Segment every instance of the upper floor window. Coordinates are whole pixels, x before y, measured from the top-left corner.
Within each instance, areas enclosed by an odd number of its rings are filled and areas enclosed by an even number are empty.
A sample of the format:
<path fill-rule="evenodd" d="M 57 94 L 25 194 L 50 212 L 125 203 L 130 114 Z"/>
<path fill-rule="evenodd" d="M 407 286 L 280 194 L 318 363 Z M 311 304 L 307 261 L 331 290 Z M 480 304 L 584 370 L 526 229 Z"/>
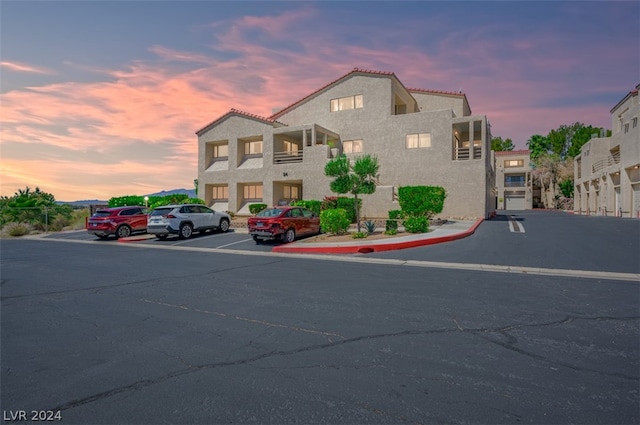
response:
<path fill-rule="evenodd" d="M 343 141 L 342 146 L 343 144 L 343 151 L 345 154 L 356 153 L 362 153 L 363 151 L 363 141 L 361 140 L 346 140 L 348 141 Z"/>
<path fill-rule="evenodd" d="M 283 141 L 284 152 L 286 152 L 292 155 L 298 155 L 299 151 L 299 148 L 297 144 L 289 141 L 284 140 L 286 141 Z"/>
<path fill-rule="evenodd" d="M 252 142 L 245 142 L 244 147 L 244 154 L 247 155 L 252 155 L 261 154 L 263 153 L 262 148 L 262 141 L 256 141 Z"/>
<path fill-rule="evenodd" d="M 636 128 L 637 127 L 638 119 L 637 117 L 634 117 L 632 121 L 632 128 Z"/>
<path fill-rule="evenodd" d="M 624 126 L 624 133 L 628 133 L 629 129 L 629 123 L 625 123 Z"/>
<path fill-rule="evenodd" d="M 421 133 L 417 134 L 410 134 L 406 135 L 406 148 L 408 149 L 423 148 L 427 148 L 431 147 L 431 137 L 430 133 Z"/>
<path fill-rule="evenodd" d="M 213 158 L 217 159 L 220 158 L 228 158 L 228 145 L 224 144 L 225 145 L 214 145 L 213 148 Z"/>
<path fill-rule="evenodd" d="M 356 95 L 354 96 L 350 96 L 331 100 L 331 112 L 333 112 L 345 110 L 363 108 L 363 95 Z"/>
<path fill-rule="evenodd" d="M 524 161 L 523 159 L 520 159 L 516 160 L 505 160 L 504 162 L 504 166 L 505 168 L 516 167 L 523 167 L 524 165 Z"/>

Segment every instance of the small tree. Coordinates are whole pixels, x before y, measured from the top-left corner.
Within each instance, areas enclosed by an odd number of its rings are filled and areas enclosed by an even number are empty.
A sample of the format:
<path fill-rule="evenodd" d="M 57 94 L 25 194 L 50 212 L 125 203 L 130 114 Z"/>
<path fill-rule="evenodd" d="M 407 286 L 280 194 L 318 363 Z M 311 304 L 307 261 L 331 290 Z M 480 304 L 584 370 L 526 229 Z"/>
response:
<path fill-rule="evenodd" d="M 334 179 L 330 184 L 330 188 L 333 192 L 341 194 L 349 193 L 354 195 L 355 200 L 354 204 L 357 227 L 357 231 L 360 232 L 360 219 L 358 203 L 358 194 L 371 194 L 375 192 L 376 188 L 375 178 L 378 173 L 379 165 L 377 157 L 368 154 L 357 158 L 353 163 L 348 159 L 346 155 L 342 155 L 328 162 L 325 167 L 325 175 Z"/>

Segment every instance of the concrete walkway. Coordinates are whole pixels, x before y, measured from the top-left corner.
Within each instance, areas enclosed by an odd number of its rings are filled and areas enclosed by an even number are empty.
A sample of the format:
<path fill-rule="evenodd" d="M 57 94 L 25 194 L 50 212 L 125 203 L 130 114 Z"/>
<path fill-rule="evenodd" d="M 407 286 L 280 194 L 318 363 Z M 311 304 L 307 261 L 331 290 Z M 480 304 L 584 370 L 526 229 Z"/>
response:
<path fill-rule="evenodd" d="M 480 219 L 474 221 L 455 221 L 451 220 L 439 226 L 432 226 L 431 232 L 378 240 L 355 239 L 348 242 L 336 242 L 310 243 L 301 241 L 280 245 L 273 248 L 271 252 L 286 253 L 342 254 L 369 253 L 403 249 L 452 241 L 472 235 L 476 229 L 484 220 Z"/>

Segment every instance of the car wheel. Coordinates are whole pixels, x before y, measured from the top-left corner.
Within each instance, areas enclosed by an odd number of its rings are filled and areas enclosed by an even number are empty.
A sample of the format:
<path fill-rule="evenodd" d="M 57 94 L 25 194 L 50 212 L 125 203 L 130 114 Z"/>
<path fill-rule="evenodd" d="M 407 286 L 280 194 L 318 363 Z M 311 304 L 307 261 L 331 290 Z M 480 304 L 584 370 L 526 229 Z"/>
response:
<path fill-rule="evenodd" d="M 253 235 L 255 236 L 252 236 L 253 240 L 258 244 L 260 244 L 262 242 L 262 238 L 261 240 L 258 236 Z"/>
<path fill-rule="evenodd" d="M 191 237 L 193 233 L 193 228 L 189 223 L 185 223 L 180 226 L 179 233 L 180 238 L 185 239 L 187 239 Z"/>
<path fill-rule="evenodd" d="M 118 227 L 116 231 L 116 237 L 117 239 L 129 237 L 131 234 L 131 229 L 130 227 L 126 225 L 121 225 L 123 226 Z"/>
<path fill-rule="evenodd" d="M 160 234 L 156 235 L 159 240 L 166 240 L 168 236 L 167 234 Z"/>
<path fill-rule="evenodd" d="M 295 239 L 295 233 L 294 229 L 288 229 L 285 233 L 283 237 L 284 242 L 287 243 L 293 242 Z"/>
<path fill-rule="evenodd" d="M 224 219 L 223 218 L 220 222 L 219 229 L 222 232 L 228 232 L 230 225 L 228 220 Z"/>

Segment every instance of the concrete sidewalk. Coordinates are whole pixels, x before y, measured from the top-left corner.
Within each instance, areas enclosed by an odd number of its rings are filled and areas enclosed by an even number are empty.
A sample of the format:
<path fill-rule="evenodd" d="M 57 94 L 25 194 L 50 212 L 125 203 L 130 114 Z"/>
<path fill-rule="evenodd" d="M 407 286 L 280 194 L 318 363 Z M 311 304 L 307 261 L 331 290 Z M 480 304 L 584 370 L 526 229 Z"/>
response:
<path fill-rule="evenodd" d="M 472 235 L 484 219 L 479 219 L 475 221 L 457 221 L 451 220 L 441 225 L 432 227 L 432 231 L 420 234 L 414 234 L 379 240 L 354 239 L 353 241 L 345 242 L 309 243 L 301 241 L 280 245 L 273 248 L 271 252 L 286 253 L 342 254 L 369 253 L 403 249 L 457 240 Z"/>

